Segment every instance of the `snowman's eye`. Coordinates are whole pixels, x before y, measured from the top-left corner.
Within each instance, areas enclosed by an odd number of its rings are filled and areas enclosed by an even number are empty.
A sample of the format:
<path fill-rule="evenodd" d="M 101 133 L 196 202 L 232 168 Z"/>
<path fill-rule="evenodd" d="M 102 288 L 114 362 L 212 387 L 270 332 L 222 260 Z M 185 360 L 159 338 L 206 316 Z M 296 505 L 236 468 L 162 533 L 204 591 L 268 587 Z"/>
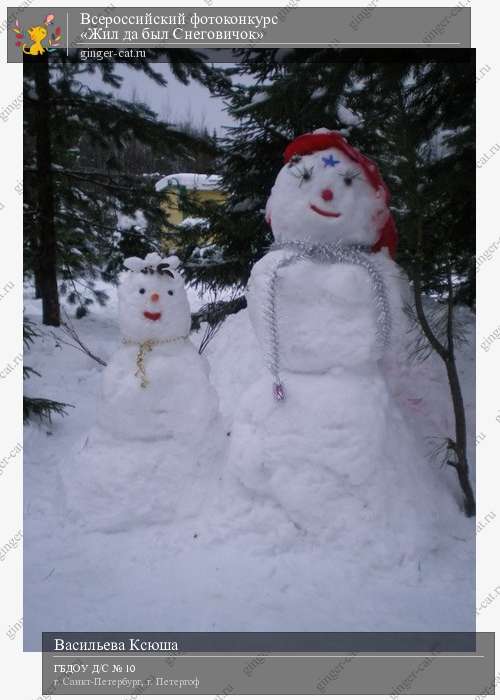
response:
<path fill-rule="evenodd" d="M 139 291 L 140 294 L 144 294 L 146 290 L 143 288 L 142 287 Z"/>
<path fill-rule="evenodd" d="M 306 168 L 305 167 L 302 173 L 302 181 L 307 181 L 311 179 L 312 175 L 312 168 L 309 169 L 309 170 Z"/>
<path fill-rule="evenodd" d="M 174 293 L 172 290 L 168 290 L 168 295 L 172 296 Z"/>
<path fill-rule="evenodd" d="M 343 173 L 340 174 L 343 178 L 345 185 L 350 186 L 351 186 L 354 180 L 360 176 L 360 171 L 347 171 Z"/>
<path fill-rule="evenodd" d="M 305 182 L 311 180 L 314 167 L 312 165 L 309 169 L 305 166 L 299 167 L 294 168 L 291 172 L 292 175 L 299 180 L 299 187 Z"/>

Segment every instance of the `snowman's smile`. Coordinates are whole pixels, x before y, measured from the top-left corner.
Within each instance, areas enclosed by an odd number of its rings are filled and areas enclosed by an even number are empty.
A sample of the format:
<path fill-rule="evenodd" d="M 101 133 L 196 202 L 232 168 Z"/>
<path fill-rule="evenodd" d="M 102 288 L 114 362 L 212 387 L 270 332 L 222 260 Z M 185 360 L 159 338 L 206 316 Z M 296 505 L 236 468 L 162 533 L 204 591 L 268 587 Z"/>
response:
<path fill-rule="evenodd" d="M 328 217 L 340 217 L 341 215 L 342 214 L 336 212 L 326 211 L 320 208 L 313 204 L 310 204 L 310 208 L 315 212 L 323 216 Z"/>
<path fill-rule="evenodd" d="M 144 314 L 144 317 L 150 320 L 155 321 L 159 320 L 161 317 L 161 313 L 159 312 L 154 312 L 144 311 L 143 316 Z"/>

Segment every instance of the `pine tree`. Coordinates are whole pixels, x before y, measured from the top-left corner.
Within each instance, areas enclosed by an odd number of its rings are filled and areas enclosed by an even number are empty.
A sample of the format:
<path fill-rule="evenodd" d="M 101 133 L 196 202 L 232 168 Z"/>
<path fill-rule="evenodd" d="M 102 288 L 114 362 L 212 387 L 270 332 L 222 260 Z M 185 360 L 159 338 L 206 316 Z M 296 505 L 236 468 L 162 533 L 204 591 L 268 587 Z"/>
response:
<path fill-rule="evenodd" d="M 117 153 L 132 142 L 144 144 L 157 152 L 188 156 L 194 148 L 206 147 L 206 141 L 158 120 L 154 112 L 143 104 L 126 102 L 100 90 L 90 90 L 85 84 L 85 75 L 99 70 L 104 83 L 116 88 L 123 82 L 114 63 L 80 64 L 54 53 L 39 60 L 25 63 L 24 83 L 25 91 L 24 111 L 26 140 L 24 164 L 26 272 L 33 274 L 37 294 L 42 297 L 43 323 L 55 326 L 60 325 L 59 294 L 64 293 L 77 305 L 77 315 L 84 315 L 89 305 L 95 302 L 105 303 L 105 294 L 96 287 L 95 279 L 103 272 L 107 279 L 114 277 L 125 254 L 140 254 L 159 247 L 164 216 L 152 179 L 130 171 L 127 163 L 120 162 Z M 219 73 L 211 69 L 193 52 L 171 52 L 171 67 L 176 78 L 185 82 L 195 78 L 213 86 Z M 129 65 L 164 88 L 167 81 L 144 60 Z M 84 146 L 90 143 L 95 154 L 90 158 Z M 122 231 L 120 221 L 128 223 Z"/>

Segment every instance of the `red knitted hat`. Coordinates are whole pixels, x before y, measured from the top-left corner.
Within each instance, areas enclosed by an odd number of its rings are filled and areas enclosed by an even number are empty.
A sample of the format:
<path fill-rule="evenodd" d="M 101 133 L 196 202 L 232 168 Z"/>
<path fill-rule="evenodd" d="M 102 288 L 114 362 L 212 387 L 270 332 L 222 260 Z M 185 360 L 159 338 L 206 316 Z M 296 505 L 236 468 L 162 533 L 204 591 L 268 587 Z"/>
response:
<path fill-rule="evenodd" d="M 284 159 L 286 164 L 293 155 L 305 155 L 330 148 L 336 148 L 341 151 L 361 167 L 366 178 L 375 191 L 382 191 L 385 203 L 388 207 L 390 196 L 390 192 L 382 178 L 378 168 L 372 160 L 365 156 L 347 142 L 343 135 L 336 131 L 319 131 L 301 135 L 291 142 L 284 151 Z M 379 237 L 372 249 L 374 253 L 384 247 L 388 248 L 390 254 L 394 259 L 397 247 L 398 233 L 391 213 L 379 231 Z"/>

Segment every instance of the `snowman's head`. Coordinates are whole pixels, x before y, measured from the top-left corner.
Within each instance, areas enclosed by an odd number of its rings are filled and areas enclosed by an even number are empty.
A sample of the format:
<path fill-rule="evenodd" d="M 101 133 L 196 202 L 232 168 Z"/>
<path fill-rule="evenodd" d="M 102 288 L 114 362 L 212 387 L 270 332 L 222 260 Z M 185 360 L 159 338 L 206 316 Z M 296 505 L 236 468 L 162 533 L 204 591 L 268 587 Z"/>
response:
<path fill-rule="evenodd" d="M 188 335 L 191 323 L 190 309 L 182 276 L 175 271 L 180 261 L 174 256 L 164 259 L 155 253 L 150 253 L 144 259 L 133 257 L 125 260 L 124 264 L 127 269 L 120 274 L 119 299 L 119 314 L 121 331 L 124 338 L 139 343 L 148 340 L 164 340 Z"/>
<path fill-rule="evenodd" d="M 340 133 L 321 129 L 315 132 L 298 137 L 285 149 L 285 165 L 278 174 L 266 207 L 266 218 L 271 227 L 276 241 L 305 240 L 312 242 L 358 244 L 373 246 L 388 246 L 391 253 L 395 253 L 396 237 L 395 228 L 388 207 L 389 193 L 375 164 L 348 144 Z"/>

